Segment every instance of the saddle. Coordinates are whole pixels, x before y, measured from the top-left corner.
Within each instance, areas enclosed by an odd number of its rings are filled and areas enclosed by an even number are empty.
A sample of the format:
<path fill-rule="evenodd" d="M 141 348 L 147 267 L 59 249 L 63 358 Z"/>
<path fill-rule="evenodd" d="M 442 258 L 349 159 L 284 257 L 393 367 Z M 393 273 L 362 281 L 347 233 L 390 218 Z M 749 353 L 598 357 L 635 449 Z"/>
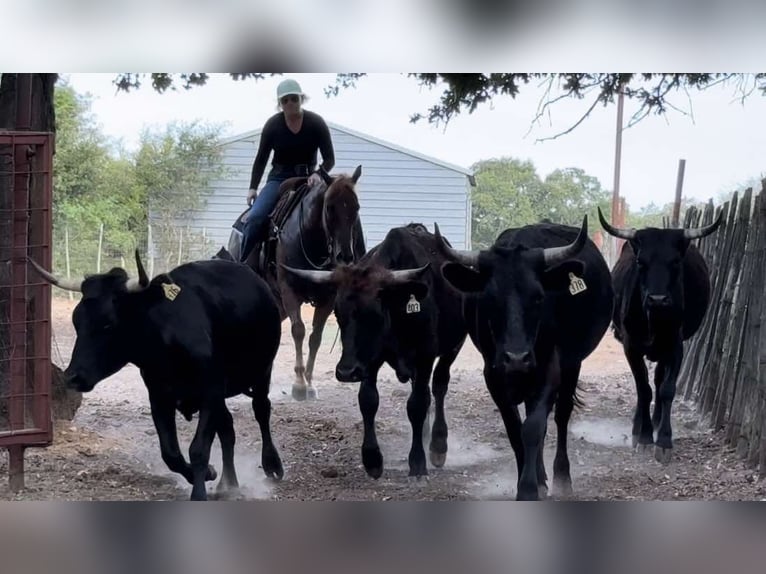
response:
<path fill-rule="evenodd" d="M 256 253 L 257 271 L 263 276 L 267 271 L 274 270 L 276 266 L 276 248 L 281 230 L 287 219 L 307 195 L 311 188 L 307 183 L 306 177 L 288 179 L 281 184 L 277 201 L 269 216 L 267 226 L 267 232 L 255 245 L 252 250 Z M 242 221 L 242 217 L 249 209 L 247 209 L 237 219 L 232 227 L 242 236 L 245 225 Z"/>

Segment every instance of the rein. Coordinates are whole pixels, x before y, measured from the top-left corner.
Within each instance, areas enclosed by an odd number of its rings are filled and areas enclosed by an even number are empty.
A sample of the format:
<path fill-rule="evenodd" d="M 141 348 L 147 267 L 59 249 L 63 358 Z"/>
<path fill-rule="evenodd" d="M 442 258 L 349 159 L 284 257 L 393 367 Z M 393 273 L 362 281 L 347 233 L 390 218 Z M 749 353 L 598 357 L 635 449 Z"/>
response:
<path fill-rule="evenodd" d="M 299 222 L 299 240 L 303 256 L 312 267 L 317 270 L 322 270 L 331 263 L 331 251 L 329 248 L 329 239 L 328 242 L 328 255 L 319 266 L 313 263 L 306 251 L 303 240 L 303 228 L 302 224 L 303 218 L 303 205 L 304 201 L 301 201 L 300 205 Z"/>

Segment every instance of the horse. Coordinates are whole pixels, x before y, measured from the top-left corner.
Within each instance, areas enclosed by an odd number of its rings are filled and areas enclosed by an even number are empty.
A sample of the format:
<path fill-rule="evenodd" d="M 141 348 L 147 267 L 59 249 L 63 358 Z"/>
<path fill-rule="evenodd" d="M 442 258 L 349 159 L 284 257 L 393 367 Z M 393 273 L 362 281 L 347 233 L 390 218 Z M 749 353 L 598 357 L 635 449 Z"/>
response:
<path fill-rule="evenodd" d="M 270 286 L 279 303 L 282 320 L 290 318 L 291 332 L 295 347 L 295 380 L 292 386 L 292 395 L 295 400 L 317 399 L 318 394 L 312 380 L 315 361 L 325 324 L 333 308 L 336 288 L 331 285 L 318 285 L 301 280 L 285 271 L 283 266 L 300 269 L 331 270 L 340 265 L 349 265 L 359 260 L 366 252 L 356 187 L 362 172 L 361 164 L 350 176 L 344 174 L 333 177 L 320 169 L 322 181 L 308 189 L 305 176 L 286 179 L 280 186 L 280 198 L 270 218 L 269 239 L 252 250 L 245 263 L 261 275 Z M 309 338 L 308 359 L 304 367 L 303 350 L 305 327 L 300 312 L 302 303 L 311 303 L 314 307 L 312 332 Z M 241 234 L 237 227 L 240 221 L 239 217 L 231 236 L 228 251 L 238 260 Z M 291 203 L 290 193 L 299 195 L 296 204 L 283 210 L 283 202 Z"/>

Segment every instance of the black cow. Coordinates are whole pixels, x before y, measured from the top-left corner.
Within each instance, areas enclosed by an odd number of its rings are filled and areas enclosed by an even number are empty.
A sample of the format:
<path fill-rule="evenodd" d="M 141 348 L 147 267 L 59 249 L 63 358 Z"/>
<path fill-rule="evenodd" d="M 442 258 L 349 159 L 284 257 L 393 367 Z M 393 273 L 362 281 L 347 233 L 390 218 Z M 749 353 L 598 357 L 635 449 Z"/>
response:
<path fill-rule="evenodd" d="M 459 252 L 441 243 L 441 249 L 453 260 L 442 267 L 443 275 L 454 287 L 472 296 L 466 298 L 464 313 L 470 336 L 484 357 L 484 376 L 488 389 L 502 416 L 518 467 L 517 500 L 534 500 L 547 493 L 547 478 L 542 457 L 548 414 L 556 403 L 557 448 L 554 464 L 554 486 L 567 495 L 572 491 L 567 450 L 567 427 L 576 399 L 575 393 L 582 361 L 595 349 L 609 325 L 613 296 L 608 267 L 595 245 L 587 237 L 587 220 L 585 216 L 581 229 L 562 225 L 541 223 L 504 231 L 489 250 L 477 252 Z M 522 425 L 517 407 L 520 402 L 525 402 L 527 416 Z"/>
<path fill-rule="evenodd" d="M 74 282 L 59 279 L 32 262 L 39 273 L 53 285 L 82 292 L 82 299 L 74 309 L 73 320 L 77 336 L 70 363 L 65 372 L 68 386 L 82 392 L 91 391 L 97 383 L 115 373 L 130 362 L 138 366 L 149 393 L 152 417 L 158 434 L 163 460 L 171 470 L 180 474 L 193 485 L 191 500 L 206 500 L 205 482 L 216 479 L 216 470 L 208 464 L 213 439 L 217 433 L 222 446 L 223 472 L 218 489 L 236 488 L 238 484 L 233 461 L 235 436 L 232 418 L 224 399 L 243 393 L 252 397 L 253 410 L 262 434 L 262 466 L 267 476 L 282 479 L 283 467 L 271 437 L 269 389 L 273 361 L 278 349 L 281 334 L 279 309 L 265 282 L 251 268 L 219 259 L 187 263 L 149 281 L 136 251 L 139 279 L 129 281 L 125 270 L 118 268 Z M 193 413 L 200 412 L 198 426 L 189 450 L 190 464 L 184 459 L 178 444 L 175 417 L 176 409 L 190 421 Z"/>
<path fill-rule="evenodd" d="M 625 355 L 634 376 L 637 392 L 637 403 L 632 429 L 633 446 L 654 444 L 653 430 L 658 431 L 654 457 L 661 462 L 669 462 L 672 452 L 671 406 L 676 393 L 676 382 L 683 356 L 683 342 L 693 336 L 700 327 L 709 303 L 710 285 L 707 265 L 696 246 L 690 243 L 692 239 L 705 237 L 717 229 L 721 221 L 721 213 L 715 222 L 702 228 L 689 230 L 648 228 L 639 230 L 614 228 L 605 219 L 599 209 L 600 223 L 609 234 L 627 240 L 612 273 L 615 296 L 613 323 L 615 336 L 623 345 Z M 644 357 L 657 363 L 655 371 L 655 407 L 650 419 L 651 389 Z"/>
<path fill-rule="evenodd" d="M 340 329 L 343 353 L 336 367 L 336 378 L 343 382 L 361 382 L 358 397 L 364 424 L 362 459 L 367 474 L 378 479 L 383 471 L 383 460 L 375 433 L 375 417 L 378 407 L 377 374 L 384 362 L 390 365 L 401 382 L 412 381 L 412 391 L 407 403 L 407 413 L 412 426 L 412 443 L 409 455 L 409 475 L 420 477 L 428 474 L 422 438 L 424 423 L 430 403 L 429 383 L 433 369 L 433 393 L 435 400 L 435 416 L 429 450 L 432 464 L 439 468 L 445 463 L 447 451 L 447 427 L 444 412 L 444 401 L 450 376 L 449 370 L 465 340 L 467 332 L 461 313 L 461 296 L 445 283 L 438 270 L 445 259 L 438 251 L 435 238 L 421 223 L 391 229 L 383 242 L 366 254 L 357 264 L 330 271 L 299 270 L 285 267 L 291 274 L 316 282 L 333 284 L 338 288 L 334 309 Z M 440 359 L 434 370 L 436 357 Z"/>

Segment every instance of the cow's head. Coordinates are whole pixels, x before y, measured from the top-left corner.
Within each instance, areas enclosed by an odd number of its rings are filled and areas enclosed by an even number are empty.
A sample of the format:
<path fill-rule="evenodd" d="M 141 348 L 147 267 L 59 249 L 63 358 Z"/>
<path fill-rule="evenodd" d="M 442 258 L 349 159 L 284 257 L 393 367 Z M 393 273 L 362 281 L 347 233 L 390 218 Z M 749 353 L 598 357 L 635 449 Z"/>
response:
<path fill-rule="evenodd" d="M 52 275 L 32 260 L 29 261 L 42 277 L 51 284 L 63 289 L 82 292 L 82 298 L 74 309 L 72 318 L 76 333 L 76 340 L 69 365 L 65 371 L 67 385 L 82 393 L 92 390 L 97 383 L 118 371 L 129 362 L 128 352 L 130 341 L 123 325 L 120 307 L 125 294 L 143 289 L 149 281 L 136 251 L 136 260 L 139 271 L 139 280 L 129 280 L 127 273 L 122 268 L 114 268 L 106 273 L 88 276 L 81 281 L 64 280 Z"/>
<path fill-rule="evenodd" d="M 360 207 L 355 186 L 361 175 L 361 165 L 359 165 L 351 176 L 341 175 L 333 178 L 321 170 L 320 172 L 328 187 L 324 195 L 324 204 L 322 217 L 324 230 L 327 237 L 331 260 L 336 263 L 350 264 L 363 254 L 354 252 L 354 240 L 353 231 L 358 224 Z"/>
<path fill-rule="evenodd" d="M 693 229 L 668 229 L 648 228 L 639 230 L 615 228 L 608 223 L 599 208 L 600 223 L 609 234 L 628 241 L 634 255 L 634 263 L 637 269 L 642 305 L 647 314 L 664 314 L 674 310 L 683 309 L 683 260 L 691 240 L 704 237 L 714 232 L 721 223 L 722 211 L 714 222 L 701 228 Z"/>
<path fill-rule="evenodd" d="M 506 373 L 529 373 L 536 368 L 535 348 L 539 329 L 546 312 L 552 312 L 545 307 L 551 292 L 568 289 L 571 274 L 581 278 L 584 266 L 581 261 L 572 259 L 584 247 L 587 237 L 587 215 L 576 239 L 570 245 L 551 248 L 528 248 L 518 245 L 511 247 L 494 246 L 488 250 L 467 252 L 452 249 L 443 240 L 437 226 L 436 235 L 440 248 L 449 261 L 442 266 L 442 274 L 451 285 L 461 292 L 476 296 L 480 322 L 487 327 L 481 334 L 487 344 L 482 350 L 493 369 Z"/>
<path fill-rule="evenodd" d="M 390 333 L 392 314 L 398 312 L 404 314 L 411 296 L 420 301 L 428 294 L 428 285 L 418 280 L 429 264 L 419 268 L 393 271 L 379 267 L 359 266 L 342 266 L 332 271 L 303 270 L 282 266 L 286 271 L 304 280 L 319 284 L 333 283 L 337 290 L 334 310 L 340 331 L 342 346 L 342 355 L 336 367 L 336 378 L 343 382 L 357 382 L 367 377 L 370 364 L 382 363 L 386 338 Z"/>

